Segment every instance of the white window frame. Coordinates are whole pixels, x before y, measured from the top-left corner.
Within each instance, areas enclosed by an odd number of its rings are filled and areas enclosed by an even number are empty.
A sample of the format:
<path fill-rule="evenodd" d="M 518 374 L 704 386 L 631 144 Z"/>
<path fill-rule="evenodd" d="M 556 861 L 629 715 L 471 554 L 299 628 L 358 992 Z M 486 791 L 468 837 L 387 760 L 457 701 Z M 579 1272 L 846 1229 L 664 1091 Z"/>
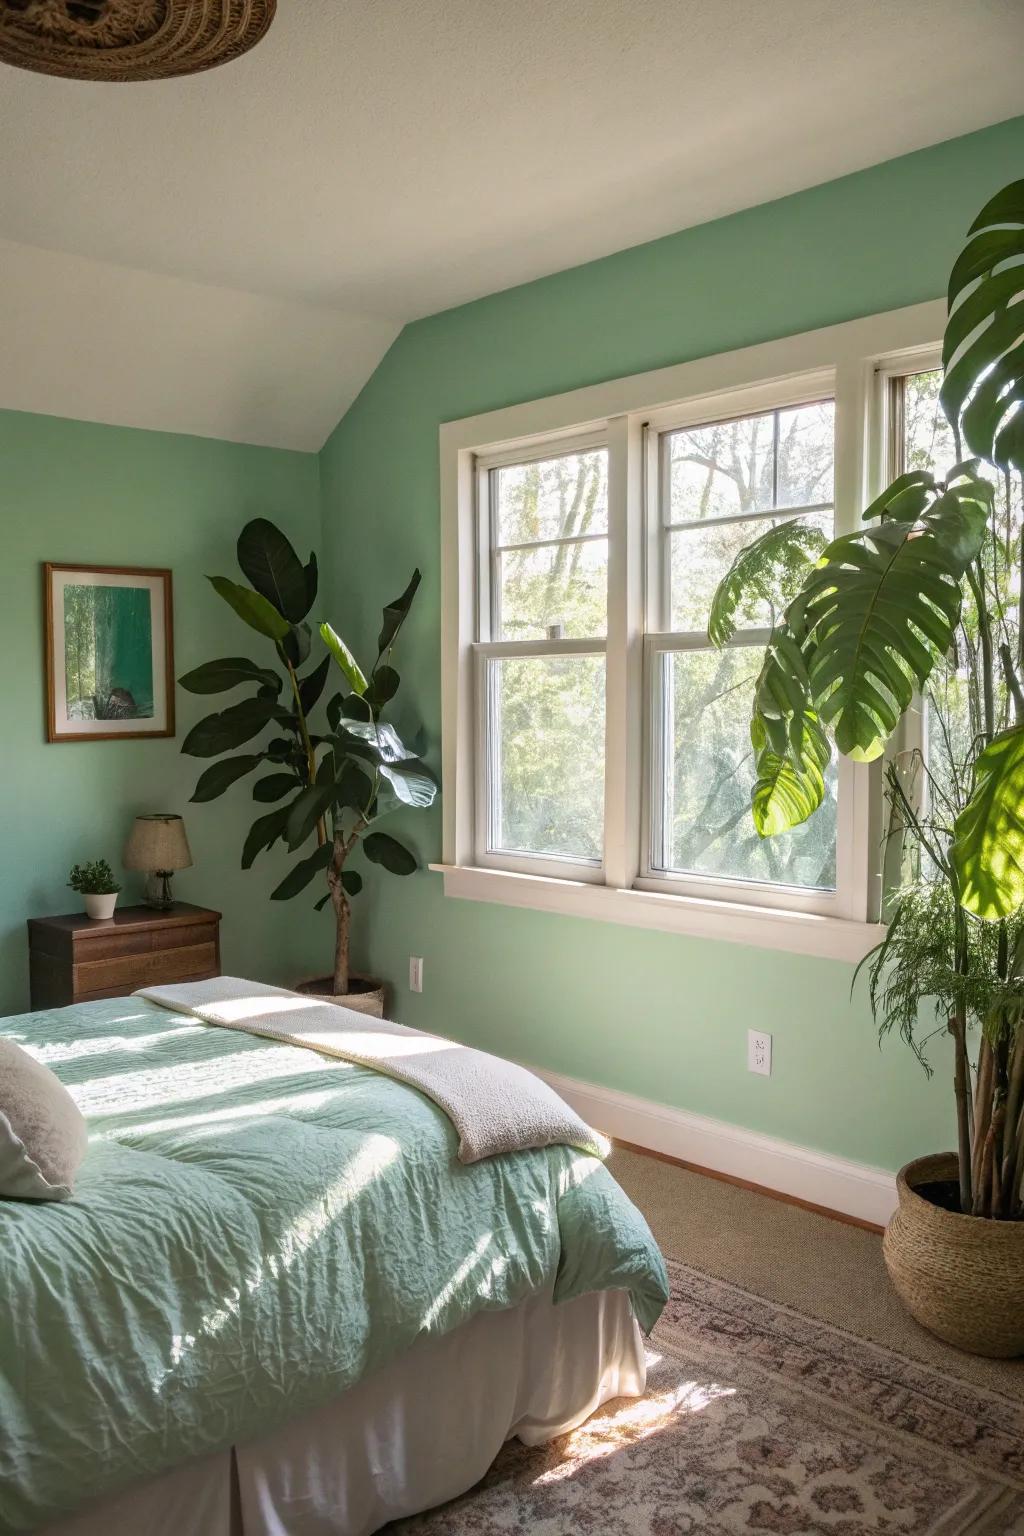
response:
<path fill-rule="evenodd" d="M 443 862 L 430 866 L 443 874 L 445 894 L 853 961 L 860 959 L 885 933 L 872 916 L 878 911 L 877 846 L 881 831 L 880 775 L 876 767 L 840 762 L 839 888 L 842 894 L 829 906 L 779 887 L 748 888 L 735 881 L 655 881 L 645 874 L 645 786 L 650 772 L 644 741 L 646 683 L 660 632 L 647 625 L 647 593 L 651 590 L 652 446 L 668 424 L 682 425 L 739 415 L 736 400 L 756 411 L 759 401 L 795 404 L 804 389 L 836 399 L 835 510 L 837 534 L 857 528 L 862 510 L 887 481 L 886 373 L 917 371 L 919 356 L 931 359 L 945 323 L 945 304 L 935 301 L 446 423 L 440 429 L 442 569 L 442 718 Z M 479 524 L 480 469 L 545 456 L 599 439 L 608 446 L 609 530 L 604 859 L 601 869 L 551 861 L 481 855 L 481 730 L 479 602 L 486 601 Z M 553 641 L 552 647 L 575 648 L 580 642 Z M 766 891 L 768 905 L 753 898 Z"/>

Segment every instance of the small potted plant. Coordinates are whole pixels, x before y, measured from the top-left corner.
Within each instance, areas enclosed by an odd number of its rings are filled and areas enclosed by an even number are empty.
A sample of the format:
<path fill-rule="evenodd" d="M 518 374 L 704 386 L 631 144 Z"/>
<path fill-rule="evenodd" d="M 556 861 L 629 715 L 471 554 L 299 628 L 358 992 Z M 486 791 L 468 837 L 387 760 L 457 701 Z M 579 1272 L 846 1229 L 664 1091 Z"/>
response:
<path fill-rule="evenodd" d="M 105 859 L 80 865 L 76 864 L 71 870 L 68 885 L 83 896 L 88 918 L 96 920 L 108 920 L 112 918 L 121 887 L 115 880 L 109 863 Z"/>

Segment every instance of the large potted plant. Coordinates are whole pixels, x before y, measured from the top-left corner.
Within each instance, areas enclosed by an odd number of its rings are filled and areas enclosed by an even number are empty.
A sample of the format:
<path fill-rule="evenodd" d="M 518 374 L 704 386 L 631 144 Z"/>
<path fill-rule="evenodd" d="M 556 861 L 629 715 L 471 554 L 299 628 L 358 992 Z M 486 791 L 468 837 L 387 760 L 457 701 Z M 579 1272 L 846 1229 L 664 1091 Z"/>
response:
<path fill-rule="evenodd" d="M 204 696 L 243 687 L 254 690 L 238 702 L 199 721 L 187 735 L 181 750 L 194 757 L 219 759 L 200 775 L 192 801 L 211 801 L 262 766 L 272 770 L 252 784 L 252 798 L 259 804 L 274 806 L 256 817 L 243 846 L 241 866 L 248 869 L 261 852 L 283 841 L 297 860 L 270 895 L 273 900 L 293 899 L 318 876 L 327 884 L 316 909 L 330 901 L 336 919 L 333 972 L 299 988 L 380 1017 L 384 1008 L 384 987 L 379 981 L 354 975 L 350 967 L 351 901 L 362 889 L 362 876 L 351 864 L 357 854 L 391 873 L 406 877 L 419 866 L 414 853 L 378 824 L 399 807 L 428 807 L 438 793 L 432 773 L 383 717 L 400 684 L 391 656 L 421 580 L 418 569 L 401 595 L 384 609 L 376 657 L 368 672 L 362 670 L 349 648 L 326 620 L 317 629 L 326 654 L 306 671 L 314 639 L 308 617 L 317 598 L 318 574 L 314 555 L 304 566 L 284 534 L 266 519 L 256 519 L 244 526 L 237 543 L 238 562 L 248 586 L 220 576 L 209 578 L 216 592 L 250 628 L 273 644 L 276 667 L 238 656 L 205 663 L 178 680 L 185 689 Z M 317 727 L 311 719 L 336 668 L 343 684 L 322 710 L 326 723 Z"/>
<path fill-rule="evenodd" d="M 715 594 L 708 626 L 713 643 L 728 644 L 740 612 L 770 593 L 776 616 L 754 693 L 751 734 L 756 766 L 751 815 L 761 837 L 783 833 L 812 817 L 825 798 L 825 777 L 834 749 L 861 763 L 881 759 L 889 810 L 887 867 L 902 873 L 887 895 L 885 940 L 869 958 L 870 998 L 881 1033 L 896 1029 L 924 1061 L 919 1022 L 923 1005 L 933 1004 L 951 1036 L 958 1150 L 913 1161 L 899 1173 L 899 1208 L 884 1237 L 885 1260 L 900 1296 L 920 1322 L 956 1345 L 991 1355 L 1024 1354 L 1024 597 L 1021 576 L 1024 444 L 1024 180 L 1005 189 L 983 208 L 950 275 L 940 405 L 953 433 L 956 463 L 941 480 L 927 468 L 913 468 L 895 480 L 864 514 L 864 529 L 827 544 L 799 519 L 774 527 L 740 553 Z M 903 745 L 899 734 L 911 711 L 927 710 L 929 753 Z"/>

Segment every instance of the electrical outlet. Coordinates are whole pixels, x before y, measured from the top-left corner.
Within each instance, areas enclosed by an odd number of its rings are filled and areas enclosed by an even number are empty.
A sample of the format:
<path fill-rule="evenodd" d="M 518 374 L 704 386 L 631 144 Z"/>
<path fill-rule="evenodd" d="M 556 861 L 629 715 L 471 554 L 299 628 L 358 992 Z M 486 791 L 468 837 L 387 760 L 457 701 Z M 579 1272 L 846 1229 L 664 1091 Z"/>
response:
<path fill-rule="evenodd" d="M 748 1070 L 753 1073 L 767 1076 L 771 1076 L 772 1064 L 772 1036 L 764 1032 L 753 1030 L 748 1030 Z"/>
<path fill-rule="evenodd" d="M 409 964 L 409 987 L 412 992 L 421 993 L 423 989 L 423 957 L 410 957 Z"/>

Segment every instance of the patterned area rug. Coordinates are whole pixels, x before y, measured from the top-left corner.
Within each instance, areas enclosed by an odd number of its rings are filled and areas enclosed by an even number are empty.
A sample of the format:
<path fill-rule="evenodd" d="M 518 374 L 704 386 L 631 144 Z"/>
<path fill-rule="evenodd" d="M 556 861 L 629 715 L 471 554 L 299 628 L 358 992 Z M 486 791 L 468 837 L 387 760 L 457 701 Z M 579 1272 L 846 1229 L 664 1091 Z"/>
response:
<path fill-rule="evenodd" d="M 1024 1536 L 1024 1403 L 965 1382 L 671 1261 L 672 1299 L 650 1342 L 647 1398 L 612 1402 L 574 1433 L 537 1450 L 510 1441 L 485 1479 L 467 1494 L 441 1508 L 390 1526 L 399 1536 L 714 1536 Z"/>

